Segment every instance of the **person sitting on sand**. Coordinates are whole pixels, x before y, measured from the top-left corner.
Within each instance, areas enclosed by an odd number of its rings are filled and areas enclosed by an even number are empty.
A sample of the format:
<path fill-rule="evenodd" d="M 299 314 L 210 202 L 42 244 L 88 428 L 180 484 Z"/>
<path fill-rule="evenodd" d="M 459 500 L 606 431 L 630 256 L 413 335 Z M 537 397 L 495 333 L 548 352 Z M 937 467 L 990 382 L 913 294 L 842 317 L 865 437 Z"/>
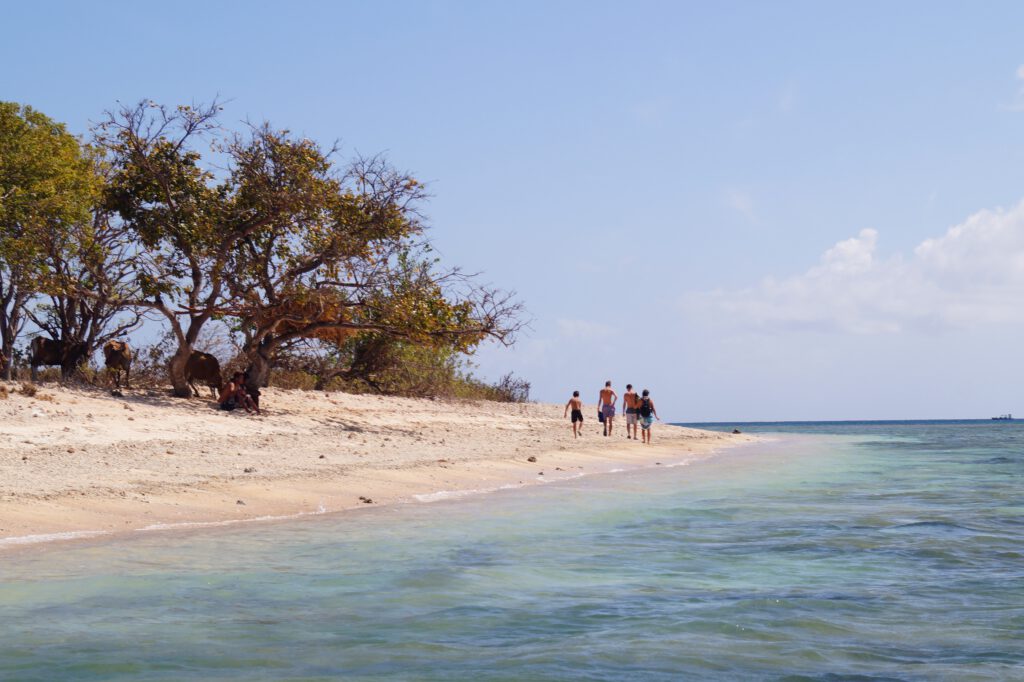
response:
<path fill-rule="evenodd" d="M 581 399 L 579 397 L 579 390 L 573 392 L 572 396 L 567 403 L 563 415 L 563 419 L 571 408 L 572 412 L 571 417 L 574 439 L 583 434 L 582 433 L 583 416 L 582 407 L 583 407 Z"/>
<path fill-rule="evenodd" d="M 639 399 L 638 395 L 633 389 L 632 384 L 627 384 L 626 388 L 626 392 L 623 397 L 623 408 L 626 420 L 626 424 L 627 438 L 638 439 L 637 431 Z M 632 435 L 630 428 L 632 425 Z"/>
<path fill-rule="evenodd" d="M 258 413 L 259 410 L 259 402 L 261 393 L 258 386 L 251 379 L 249 372 L 247 371 L 243 373 L 243 386 L 250 397 Z"/>
<path fill-rule="evenodd" d="M 638 410 L 642 432 L 643 443 L 648 445 L 651 441 L 651 429 L 654 419 L 660 420 L 657 414 L 653 400 L 650 397 L 648 389 L 644 389 L 640 398 Z"/>
<path fill-rule="evenodd" d="M 610 436 L 612 432 L 613 421 L 615 414 L 615 406 L 618 396 L 611 387 L 612 382 L 608 380 L 599 395 L 598 407 L 601 411 L 604 417 L 604 436 Z"/>
<path fill-rule="evenodd" d="M 246 391 L 244 384 L 244 376 L 242 372 L 235 372 L 231 380 L 222 390 L 218 400 L 220 409 L 226 411 L 231 411 L 235 409 L 240 405 L 249 413 L 254 411 L 258 415 L 260 411 Z"/>

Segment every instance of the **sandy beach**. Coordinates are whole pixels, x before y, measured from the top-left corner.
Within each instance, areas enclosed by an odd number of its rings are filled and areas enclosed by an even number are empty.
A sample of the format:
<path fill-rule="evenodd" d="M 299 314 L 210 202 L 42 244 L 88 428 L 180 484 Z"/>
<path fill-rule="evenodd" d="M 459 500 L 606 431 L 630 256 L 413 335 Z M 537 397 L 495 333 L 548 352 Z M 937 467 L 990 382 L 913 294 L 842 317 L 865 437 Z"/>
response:
<path fill-rule="evenodd" d="M 267 389 L 263 397 L 264 416 L 219 412 L 209 398 L 181 400 L 157 391 L 127 391 L 119 398 L 98 389 L 41 386 L 35 397 L 19 393 L 17 384 L 8 384 L 9 396 L 0 405 L 0 546 L 14 546 L 55 534 L 123 532 L 146 528 L 319 513 L 400 502 L 428 501 L 476 491 L 548 482 L 576 476 L 632 467 L 666 465 L 705 456 L 720 448 L 753 440 L 752 436 L 725 434 L 656 424 L 651 447 L 626 439 L 624 423 L 617 423 L 614 437 L 603 438 L 592 406 L 588 407 L 585 435 L 575 442 L 560 405 L 443 401 Z"/>

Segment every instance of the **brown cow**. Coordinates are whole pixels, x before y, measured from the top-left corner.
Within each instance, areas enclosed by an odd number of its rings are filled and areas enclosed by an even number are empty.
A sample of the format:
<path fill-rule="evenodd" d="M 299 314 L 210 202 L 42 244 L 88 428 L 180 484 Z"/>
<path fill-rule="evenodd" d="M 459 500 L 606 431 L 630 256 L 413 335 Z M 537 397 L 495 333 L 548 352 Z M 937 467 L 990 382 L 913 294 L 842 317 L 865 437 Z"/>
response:
<path fill-rule="evenodd" d="M 185 366 L 185 378 L 196 397 L 201 396 L 194 383 L 197 380 L 206 384 L 212 391 L 214 399 L 217 399 L 223 384 L 218 360 L 211 354 L 193 350 Z"/>
<path fill-rule="evenodd" d="M 33 382 L 38 381 L 38 365 L 46 366 L 59 365 L 61 369 L 61 381 L 67 380 L 71 375 L 87 358 L 87 344 L 80 342 L 76 343 L 61 341 L 40 337 L 34 337 L 30 343 L 30 355 L 31 377 Z"/>
<path fill-rule="evenodd" d="M 127 341 L 109 340 L 103 347 L 106 368 L 108 373 L 108 379 L 112 376 L 117 389 L 121 387 L 120 379 L 123 370 L 125 378 L 125 387 L 130 389 L 130 369 L 132 358 L 132 351 Z"/>

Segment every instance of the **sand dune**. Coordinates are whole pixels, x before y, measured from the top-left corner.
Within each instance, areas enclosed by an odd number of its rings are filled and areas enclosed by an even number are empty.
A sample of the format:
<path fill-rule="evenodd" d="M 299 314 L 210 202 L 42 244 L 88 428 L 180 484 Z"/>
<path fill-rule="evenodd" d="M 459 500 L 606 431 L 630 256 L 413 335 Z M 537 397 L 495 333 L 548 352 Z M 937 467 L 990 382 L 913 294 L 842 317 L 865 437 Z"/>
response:
<path fill-rule="evenodd" d="M 626 439 L 623 423 L 612 438 L 604 438 L 590 408 L 584 438 L 574 441 L 561 405 L 441 401 L 269 389 L 264 394 L 265 415 L 260 417 L 216 411 L 210 399 L 179 400 L 157 391 L 129 391 L 117 398 L 99 390 L 43 386 L 33 398 L 14 391 L 0 403 L 0 540 L 35 535 L 83 531 L 115 532 L 186 523 L 204 523 L 324 512 L 398 502 L 437 499 L 466 492 L 542 482 L 586 474 L 704 456 L 719 447 L 749 441 L 747 437 L 656 424 L 652 447 Z"/>

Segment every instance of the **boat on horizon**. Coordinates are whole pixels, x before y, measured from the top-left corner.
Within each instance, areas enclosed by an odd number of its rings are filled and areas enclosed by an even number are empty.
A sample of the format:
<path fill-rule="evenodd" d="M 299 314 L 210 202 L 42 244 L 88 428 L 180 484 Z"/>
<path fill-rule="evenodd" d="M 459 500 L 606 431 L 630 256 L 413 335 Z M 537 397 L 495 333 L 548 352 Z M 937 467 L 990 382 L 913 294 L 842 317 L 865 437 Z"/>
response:
<path fill-rule="evenodd" d="M 1008 421 L 1013 420 L 1012 414 L 1008 413 L 1002 415 L 991 417 L 991 420 L 999 420 Z"/>

